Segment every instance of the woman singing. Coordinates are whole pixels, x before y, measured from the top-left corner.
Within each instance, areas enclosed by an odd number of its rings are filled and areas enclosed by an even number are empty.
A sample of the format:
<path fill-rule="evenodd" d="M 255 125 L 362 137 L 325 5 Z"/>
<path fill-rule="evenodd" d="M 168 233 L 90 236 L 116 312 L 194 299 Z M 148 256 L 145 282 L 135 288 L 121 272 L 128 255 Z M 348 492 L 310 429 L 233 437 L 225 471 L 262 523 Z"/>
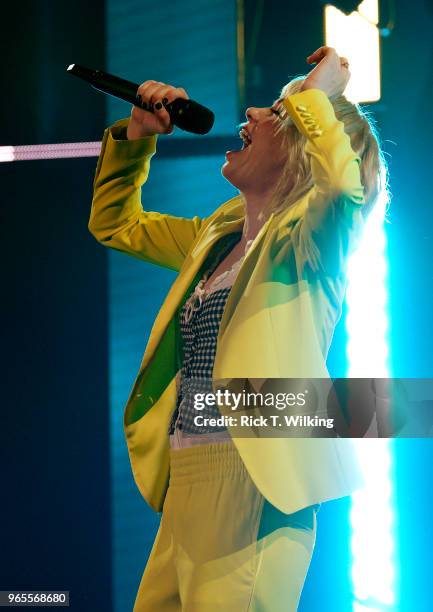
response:
<path fill-rule="evenodd" d="M 383 184 L 383 159 L 375 133 L 366 116 L 342 95 L 350 76 L 347 60 L 328 47 L 321 47 L 306 60 L 315 66 L 307 76 L 290 81 L 270 108 L 248 108 L 241 132 L 242 150 L 228 152 L 221 173 L 240 193 L 207 217 L 184 218 L 142 210 L 141 189 L 147 178 L 158 135 L 174 130 L 164 105 L 179 97 L 189 98 L 185 90 L 150 80 L 138 87 L 142 100 L 155 106 L 153 114 L 133 106 L 131 117 L 117 123 L 105 132 L 97 168 L 89 229 L 99 243 L 179 272 L 153 326 L 146 351 L 125 410 L 124 427 L 133 474 L 140 492 L 154 510 L 162 513 L 160 525 L 135 601 L 134 612 L 280 612 L 296 611 L 314 547 L 316 531 L 316 512 L 322 502 L 349 495 L 363 483 L 350 440 L 336 437 L 232 436 L 229 427 L 220 423 L 218 406 L 209 405 L 199 412 L 203 419 L 197 424 L 193 395 L 207 390 L 214 380 L 237 379 L 253 380 L 329 378 L 325 362 L 344 298 L 347 259 Z"/>

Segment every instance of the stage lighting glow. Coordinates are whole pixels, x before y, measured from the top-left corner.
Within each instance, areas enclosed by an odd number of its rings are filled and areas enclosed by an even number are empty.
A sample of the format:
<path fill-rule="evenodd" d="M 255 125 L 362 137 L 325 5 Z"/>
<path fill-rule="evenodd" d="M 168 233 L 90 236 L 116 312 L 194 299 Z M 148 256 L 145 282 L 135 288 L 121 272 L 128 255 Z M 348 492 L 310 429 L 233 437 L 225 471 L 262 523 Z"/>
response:
<path fill-rule="evenodd" d="M 354 612 L 382 612 L 377 608 L 367 607 L 363 605 L 359 604 L 355 604 L 354 609 L 353 607 Z"/>
<path fill-rule="evenodd" d="M 352 557 L 352 577 L 354 598 L 353 612 L 382 610 L 395 604 L 394 582 L 395 578 L 392 499 L 391 454 L 388 440 L 372 438 L 354 440 L 367 485 L 353 495 L 350 516 L 352 531 L 351 547 Z M 386 310 L 387 301 L 386 280 L 387 275 L 386 248 L 386 238 L 383 225 L 387 202 L 386 191 L 379 199 L 367 222 L 358 249 L 349 260 L 347 298 L 348 312 L 346 320 L 347 332 L 348 377 L 364 377 L 385 378 L 389 376 L 388 359 L 388 322 Z"/>
<path fill-rule="evenodd" d="M 386 284 L 387 266 L 385 250 L 386 242 L 383 221 L 387 203 L 386 192 L 379 199 L 374 209 L 367 220 L 363 236 L 356 251 L 348 263 L 348 282 L 346 298 L 348 309 L 346 324 L 348 335 L 347 351 L 349 359 L 348 377 L 388 377 L 389 373 L 387 361 L 388 351 L 387 333 L 388 329 L 388 320 L 386 311 L 387 297 Z"/>
<path fill-rule="evenodd" d="M 383 440 L 371 438 L 357 441 L 359 456 L 368 480 L 366 489 L 355 493 L 352 498 L 351 524 L 353 533 L 351 547 L 353 560 L 352 569 L 352 579 L 354 587 L 354 594 L 359 603 L 363 603 L 367 610 L 383 606 L 389 606 L 395 603 L 395 599 L 393 586 L 394 580 L 394 568 L 393 564 L 394 544 L 392 535 L 393 515 L 390 504 L 391 492 L 390 479 L 390 470 L 391 464 L 388 446 Z M 369 606 L 368 602 L 374 602 Z"/>
<path fill-rule="evenodd" d="M 378 9 L 378 0 L 365 0 L 358 6 L 358 10 L 348 15 L 331 5 L 325 6 L 325 45 L 336 48 L 338 54 L 348 58 L 350 65 L 351 78 L 345 91 L 346 97 L 353 102 L 371 102 L 379 100 L 381 96 L 381 88 L 379 32 L 377 25 L 379 20 Z"/>

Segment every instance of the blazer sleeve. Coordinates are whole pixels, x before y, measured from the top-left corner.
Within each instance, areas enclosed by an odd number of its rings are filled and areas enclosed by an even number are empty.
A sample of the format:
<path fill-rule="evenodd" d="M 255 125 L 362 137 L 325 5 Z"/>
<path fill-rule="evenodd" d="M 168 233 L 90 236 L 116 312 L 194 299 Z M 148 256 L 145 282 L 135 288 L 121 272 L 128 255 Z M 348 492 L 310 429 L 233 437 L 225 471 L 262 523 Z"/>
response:
<path fill-rule="evenodd" d="M 308 139 L 304 149 L 310 160 L 314 187 L 308 195 L 308 202 L 301 226 L 301 234 L 302 246 L 312 268 L 316 271 L 322 268 L 332 269 L 333 273 L 342 267 L 347 256 L 353 249 L 360 235 L 364 222 L 362 211 L 365 202 L 360 170 L 361 159 L 352 149 L 350 139 L 344 129 L 344 124 L 336 118 L 332 104 L 324 92 L 317 89 L 310 89 L 287 97 L 283 102 L 284 106 L 297 128 Z"/>
<path fill-rule="evenodd" d="M 93 197 L 88 227 L 90 232 L 100 243 L 143 260 L 176 270 L 180 269 L 186 256 L 204 221 L 200 217 L 184 218 L 161 213 L 144 211 L 141 202 L 141 188 L 148 178 L 151 157 L 155 154 L 157 137 L 153 136 L 130 141 L 126 139 L 126 129 L 129 119 L 124 119 L 119 121 L 105 131 L 96 170 L 93 187 Z"/>

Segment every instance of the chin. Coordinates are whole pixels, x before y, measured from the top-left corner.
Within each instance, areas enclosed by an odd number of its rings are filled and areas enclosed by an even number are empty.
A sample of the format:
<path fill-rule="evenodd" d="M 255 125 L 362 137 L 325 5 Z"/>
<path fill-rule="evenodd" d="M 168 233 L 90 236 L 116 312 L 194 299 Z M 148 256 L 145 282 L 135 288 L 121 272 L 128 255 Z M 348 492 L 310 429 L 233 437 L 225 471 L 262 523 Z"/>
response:
<path fill-rule="evenodd" d="M 237 182 L 236 172 L 230 162 L 226 160 L 224 164 L 222 165 L 221 169 L 221 173 L 224 178 L 237 189 L 240 189 L 240 186 L 238 180 Z"/>
<path fill-rule="evenodd" d="M 229 182 L 232 184 L 235 184 L 231 181 L 233 181 L 232 174 L 230 166 L 230 162 L 226 161 L 225 161 L 223 165 L 221 167 L 221 173 L 224 178 Z"/>

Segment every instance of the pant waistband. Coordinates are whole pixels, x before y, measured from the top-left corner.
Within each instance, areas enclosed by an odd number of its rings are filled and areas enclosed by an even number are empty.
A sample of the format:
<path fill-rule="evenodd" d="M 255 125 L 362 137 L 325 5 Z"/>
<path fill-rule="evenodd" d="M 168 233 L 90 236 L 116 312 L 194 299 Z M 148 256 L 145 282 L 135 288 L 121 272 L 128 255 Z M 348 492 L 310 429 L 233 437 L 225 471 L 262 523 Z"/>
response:
<path fill-rule="evenodd" d="M 237 449 L 232 441 L 200 445 L 174 450 L 170 448 L 170 485 L 189 484 L 223 478 L 250 478 Z"/>

